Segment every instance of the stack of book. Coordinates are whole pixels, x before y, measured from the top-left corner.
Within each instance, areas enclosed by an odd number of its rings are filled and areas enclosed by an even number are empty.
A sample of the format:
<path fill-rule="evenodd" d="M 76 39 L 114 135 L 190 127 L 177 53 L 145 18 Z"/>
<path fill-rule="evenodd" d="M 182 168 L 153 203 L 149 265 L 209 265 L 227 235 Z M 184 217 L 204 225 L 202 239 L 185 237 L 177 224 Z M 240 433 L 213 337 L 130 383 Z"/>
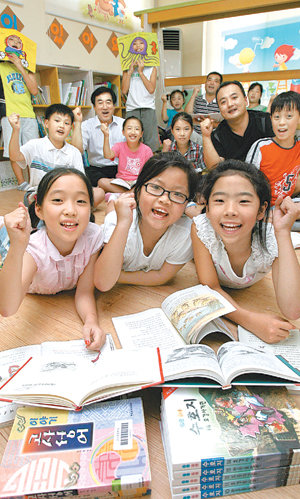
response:
<path fill-rule="evenodd" d="M 296 408 L 292 399 L 285 388 L 265 388 L 251 389 L 244 387 L 236 387 L 230 390 L 185 388 L 163 388 L 161 415 L 161 429 L 172 495 L 173 499 L 215 497 L 300 483 L 300 410 Z"/>
<path fill-rule="evenodd" d="M 81 106 L 86 105 L 87 91 L 85 84 L 85 80 L 79 80 L 74 82 L 62 83 L 60 86 L 61 102 L 66 105 L 73 106 Z"/>
<path fill-rule="evenodd" d="M 0 470 L 0 498 L 39 497 L 56 497 L 73 495 L 90 498 L 97 497 L 138 497 L 150 493 L 151 479 L 142 401 L 139 397 L 96 404 L 78 413 L 51 409 L 26 407 L 18 409 L 16 417 L 3 458 Z"/>
<path fill-rule="evenodd" d="M 45 86 L 41 87 L 39 85 L 38 90 L 38 94 L 34 96 L 32 96 L 32 103 L 36 105 L 41 105 L 50 104 L 51 100 L 50 99 L 50 88 L 49 86 Z"/>

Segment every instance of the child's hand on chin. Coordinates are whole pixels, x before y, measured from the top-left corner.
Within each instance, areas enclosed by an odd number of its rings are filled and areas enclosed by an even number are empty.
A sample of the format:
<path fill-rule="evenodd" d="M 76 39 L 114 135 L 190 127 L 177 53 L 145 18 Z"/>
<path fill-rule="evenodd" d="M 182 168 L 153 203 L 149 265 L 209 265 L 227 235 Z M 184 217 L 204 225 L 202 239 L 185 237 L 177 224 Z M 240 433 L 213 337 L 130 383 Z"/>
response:
<path fill-rule="evenodd" d="M 273 314 L 263 313 L 255 313 L 251 315 L 255 322 L 252 327 L 251 332 L 257 336 L 262 340 L 267 343 L 277 343 L 285 339 L 289 336 L 290 330 L 295 329 L 295 326 L 286 320 L 277 315 Z"/>
<path fill-rule="evenodd" d="M 105 343 L 106 339 L 106 335 L 99 326 L 98 324 L 94 323 L 85 323 L 83 326 L 83 337 L 87 348 L 91 350 L 94 350 L 99 351 L 101 348 Z"/>

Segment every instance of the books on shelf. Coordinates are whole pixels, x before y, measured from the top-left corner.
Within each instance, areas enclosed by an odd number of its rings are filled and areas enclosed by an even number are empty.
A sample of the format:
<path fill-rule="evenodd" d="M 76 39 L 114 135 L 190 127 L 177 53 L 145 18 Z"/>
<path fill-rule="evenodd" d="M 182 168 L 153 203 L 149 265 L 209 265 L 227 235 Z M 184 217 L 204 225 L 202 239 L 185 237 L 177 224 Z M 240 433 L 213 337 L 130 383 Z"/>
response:
<path fill-rule="evenodd" d="M 0 498 L 20 497 L 61 496 L 77 495 L 83 497 L 137 497 L 150 493 L 151 480 L 147 442 L 142 402 L 140 398 L 131 398 L 99 403 L 84 409 L 79 413 L 62 410 L 29 407 L 19 408 L 15 420 L 5 451 L 0 470 Z"/>
<path fill-rule="evenodd" d="M 47 90 L 45 90 L 45 87 L 42 87 L 38 86 L 38 94 L 35 96 L 32 95 L 32 103 L 38 105 L 46 105 L 50 104 L 50 88 L 51 87 L 47 86 Z"/>
<path fill-rule="evenodd" d="M 38 125 L 39 132 L 41 137 L 43 137 L 47 135 L 47 131 L 45 125 L 45 120 L 44 116 L 42 116 L 38 114 L 36 114 L 36 118 Z"/>
<path fill-rule="evenodd" d="M 79 80 L 68 83 L 62 84 L 62 103 L 71 106 L 85 105 L 86 103 L 87 90 L 85 86 L 85 80 Z"/>
<path fill-rule="evenodd" d="M 244 387 L 237 387 L 227 392 L 222 392 L 210 389 L 200 390 L 193 388 L 164 388 L 161 409 L 161 428 L 172 495 L 176 498 L 193 492 L 192 498 L 212 497 L 299 483 L 300 477 L 300 410 L 296 408 L 294 402 L 285 388 L 261 389 L 251 389 Z M 204 496 L 210 490 L 211 495 Z"/>
<path fill-rule="evenodd" d="M 220 330 L 233 339 L 235 338 L 217 316 L 233 311 L 233 307 L 223 296 L 207 287 L 199 285 L 172 294 L 164 300 L 160 308 L 154 308 L 135 314 L 113 318 L 114 325 L 121 344 L 124 349 L 138 349 L 144 347 L 160 347 L 162 366 L 165 382 L 178 386 L 182 385 L 227 387 L 231 384 L 247 383 L 254 384 L 273 384 L 300 383 L 300 372 L 271 353 L 267 352 L 261 352 L 254 348 L 245 346 L 234 340 L 221 345 L 216 354 L 209 346 L 203 345 L 185 344 L 189 342 L 200 341 L 208 334 Z"/>
<path fill-rule="evenodd" d="M 75 410 L 79 410 L 83 406 L 142 389 L 153 384 L 158 384 L 163 382 L 159 350 L 155 348 L 148 348 L 141 351 L 132 351 L 120 349 L 99 354 L 93 351 L 93 358 L 83 353 L 87 350 L 84 346 L 76 351 L 64 350 L 60 348 L 56 349 L 52 342 L 47 342 L 37 346 L 36 352 L 32 351 L 31 355 L 18 371 L 4 383 L 0 387 L 0 400 L 30 405 L 48 406 Z"/>

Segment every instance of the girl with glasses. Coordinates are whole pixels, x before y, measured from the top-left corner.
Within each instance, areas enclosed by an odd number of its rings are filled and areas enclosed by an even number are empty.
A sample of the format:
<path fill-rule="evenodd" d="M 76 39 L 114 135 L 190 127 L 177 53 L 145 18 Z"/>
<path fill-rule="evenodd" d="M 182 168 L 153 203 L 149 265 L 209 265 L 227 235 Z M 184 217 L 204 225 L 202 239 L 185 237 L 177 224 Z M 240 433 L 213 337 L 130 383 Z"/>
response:
<path fill-rule="evenodd" d="M 109 247 L 105 246 L 96 263 L 95 270 L 95 286 L 102 291 L 107 291 L 117 282 L 124 284 L 146 285 L 150 286 L 163 284 L 170 280 L 192 257 L 191 239 L 190 238 L 191 220 L 183 215 L 187 202 L 194 198 L 196 182 L 196 173 L 190 162 L 177 153 L 169 152 L 156 155 L 149 159 L 145 164 L 137 179 L 133 193 L 122 194 L 115 203 L 115 210 L 107 214 L 104 224 L 105 242 L 110 242 Z"/>

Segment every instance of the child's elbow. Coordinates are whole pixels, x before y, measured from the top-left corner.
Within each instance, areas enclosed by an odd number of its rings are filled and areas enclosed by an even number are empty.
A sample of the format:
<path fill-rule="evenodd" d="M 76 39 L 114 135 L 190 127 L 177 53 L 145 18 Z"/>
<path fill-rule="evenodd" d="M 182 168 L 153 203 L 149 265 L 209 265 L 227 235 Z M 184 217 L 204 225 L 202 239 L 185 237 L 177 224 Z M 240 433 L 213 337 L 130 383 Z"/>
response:
<path fill-rule="evenodd" d="M 17 312 L 18 309 L 9 305 L 6 306 L 2 305 L 4 306 L 0 306 L 0 315 L 3 317 L 9 317 L 13 315 Z"/>
<path fill-rule="evenodd" d="M 99 291 L 104 292 L 108 291 L 113 288 L 114 283 L 111 283 L 106 281 L 104 282 L 100 279 L 96 277 L 95 276 L 94 283 L 95 286 Z"/>
<path fill-rule="evenodd" d="M 296 306 L 290 307 L 287 309 L 284 314 L 288 320 L 296 320 L 300 318 L 300 306 L 298 305 L 294 305 Z"/>

